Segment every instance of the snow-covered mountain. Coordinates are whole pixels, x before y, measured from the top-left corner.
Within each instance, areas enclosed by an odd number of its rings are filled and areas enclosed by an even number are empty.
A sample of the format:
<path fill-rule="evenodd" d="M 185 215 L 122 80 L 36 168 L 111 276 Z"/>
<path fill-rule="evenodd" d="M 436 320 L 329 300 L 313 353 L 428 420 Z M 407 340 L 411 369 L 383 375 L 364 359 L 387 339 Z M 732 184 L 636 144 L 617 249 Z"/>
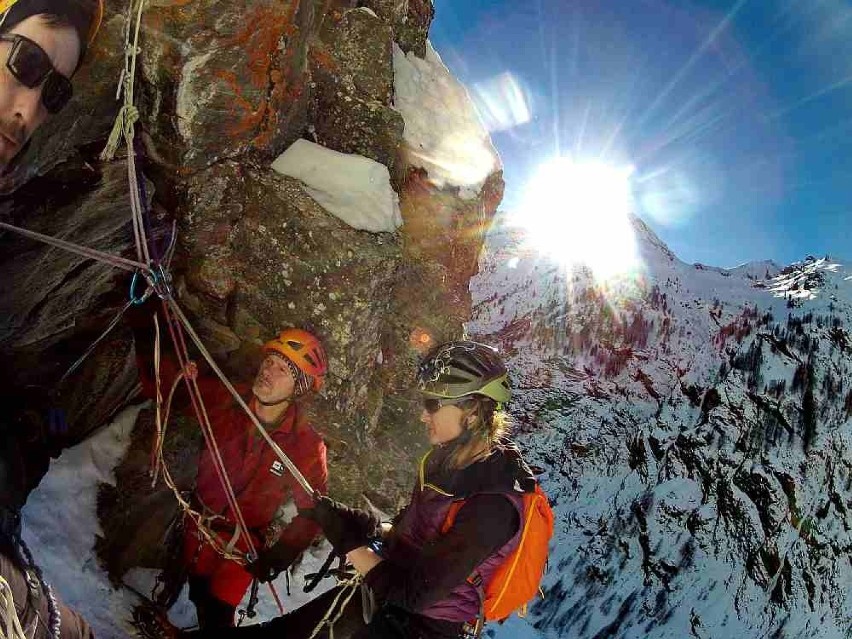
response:
<path fill-rule="evenodd" d="M 507 351 L 517 393 L 515 416 L 530 458 L 547 468 L 545 483 L 559 518 L 544 598 L 531 609 L 530 625 L 516 620 L 497 630 L 495 636 L 603 637 L 852 637 L 852 559 L 852 466 L 850 460 L 852 421 L 852 263 L 810 257 L 783 268 L 771 262 L 754 262 L 728 270 L 680 261 L 639 218 L 631 219 L 643 268 L 606 285 L 596 284 L 590 272 L 569 272 L 524 246 L 524 231 L 496 222 L 472 287 L 476 311 L 467 331 L 473 336 L 500 345 Z"/>

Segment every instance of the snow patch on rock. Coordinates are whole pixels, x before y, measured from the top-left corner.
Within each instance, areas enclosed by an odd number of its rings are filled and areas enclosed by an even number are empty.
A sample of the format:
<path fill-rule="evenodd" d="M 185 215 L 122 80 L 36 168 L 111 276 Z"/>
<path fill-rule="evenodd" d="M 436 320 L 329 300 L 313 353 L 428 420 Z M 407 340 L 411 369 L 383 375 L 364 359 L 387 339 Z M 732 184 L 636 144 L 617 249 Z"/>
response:
<path fill-rule="evenodd" d="M 428 41 L 425 60 L 410 52 L 406 55 L 395 43 L 393 48 L 395 98 L 394 106 L 404 117 L 404 138 L 408 163 L 426 170 L 432 183 L 439 188 L 458 187 L 463 199 L 473 199 L 479 194 L 488 176 L 502 168 L 500 159 L 466 89 L 449 71 Z"/>
<path fill-rule="evenodd" d="M 398 197 L 391 185 L 387 167 L 364 156 L 340 153 L 300 138 L 273 162 L 272 167 L 276 172 L 299 180 L 304 184 L 309 195 L 323 208 L 353 228 L 373 232 L 394 232 L 402 223 Z"/>

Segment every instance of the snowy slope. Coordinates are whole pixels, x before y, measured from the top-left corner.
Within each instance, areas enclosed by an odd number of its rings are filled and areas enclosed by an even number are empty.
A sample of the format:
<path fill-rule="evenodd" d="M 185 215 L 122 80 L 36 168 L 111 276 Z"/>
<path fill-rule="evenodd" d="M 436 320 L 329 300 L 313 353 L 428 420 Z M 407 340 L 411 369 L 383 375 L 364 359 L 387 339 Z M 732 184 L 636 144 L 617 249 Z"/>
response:
<path fill-rule="evenodd" d="M 506 348 L 518 391 L 513 410 L 530 457 L 548 468 L 546 483 L 559 519 L 545 599 L 532 608 L 531 625 L 519 621 L 495 631 L 498 637 L 847 637 L 852 635 L 852 575 L 847 555 L 852 546 L 850 438 L 852 406 L 852 268 L 845 262 L 813 257 L 785 268 L 761 261 L 727 270 L 680 261 L 640 219 L 631 220 L 644 266 L 639 272 L 603 287 L 586 272 L 568 274 L 524 245 L 522 230 L 495 224 L 472 289 L 477 309 L 468 333 Z"/>

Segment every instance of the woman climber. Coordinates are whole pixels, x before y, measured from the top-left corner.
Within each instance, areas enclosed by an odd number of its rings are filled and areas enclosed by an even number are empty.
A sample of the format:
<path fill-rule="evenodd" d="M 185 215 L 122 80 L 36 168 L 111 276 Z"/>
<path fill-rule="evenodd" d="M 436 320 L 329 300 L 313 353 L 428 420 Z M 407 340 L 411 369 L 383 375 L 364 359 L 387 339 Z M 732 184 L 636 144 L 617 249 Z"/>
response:
<path fill-rule="evenodd" d="M 499 407 L 510 398 L 507 371 L 495 349 L 469 340 L 442 344 L 426 357 L 416 374 L 423 405 L 421 415 L 432 448 L 420 463 L 419 478 L 408 506 L 394 519 L 392 526 L 382 525 L 372 513 L 344 506 L 323 496 L 316 500 L 312 509 L 301 513 L 317 521 L 337 554 L 346 556 L 366 586 L 361 596 L 345 595 L 346 586 L 338 586 L 303 607 L 266 623 L 232 630 L 217 636 L 256 637 L 351 637 L 358 639 L 436 639 L 478 636 L 485 618 L 502 618 L 509 613 L 494 613 L 490 587 L 505 564 L 520 552 L 522 532 L 538 537 L 536 547 L 528 543 L 515 576 L 533 570 L 523 603 L 537 592 L 553 522 L 548 503 L 515 445 L 505 439 L 506 417 Z M 506 582 L 503 590 L 517 589 L 518 584 Z M 529 522 L 534 519 L 540 530 L 531 530 Z"/>

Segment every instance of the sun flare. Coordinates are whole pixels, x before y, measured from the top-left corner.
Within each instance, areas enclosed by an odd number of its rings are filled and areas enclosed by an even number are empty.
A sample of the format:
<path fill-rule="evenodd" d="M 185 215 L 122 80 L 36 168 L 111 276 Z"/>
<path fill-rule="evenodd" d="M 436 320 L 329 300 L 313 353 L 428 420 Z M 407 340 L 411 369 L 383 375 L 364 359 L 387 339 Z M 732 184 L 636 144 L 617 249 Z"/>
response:
<path fill-rule="evenodd" d="M 577 161 L 567 156 L 549 160 L 541 165 L 527 185 L 521 207 L 512 217 L 515 222 L 526 229 L 529 241 L 538 251 L 549 255 L 567 266 L 586 265 L 598 279 L 606 279 L 633 271 L 640 265 L 629 215 L 632 205 L 630 177 L 633 171 L 632 167 L 617 167 L 594 161 Z"/>

